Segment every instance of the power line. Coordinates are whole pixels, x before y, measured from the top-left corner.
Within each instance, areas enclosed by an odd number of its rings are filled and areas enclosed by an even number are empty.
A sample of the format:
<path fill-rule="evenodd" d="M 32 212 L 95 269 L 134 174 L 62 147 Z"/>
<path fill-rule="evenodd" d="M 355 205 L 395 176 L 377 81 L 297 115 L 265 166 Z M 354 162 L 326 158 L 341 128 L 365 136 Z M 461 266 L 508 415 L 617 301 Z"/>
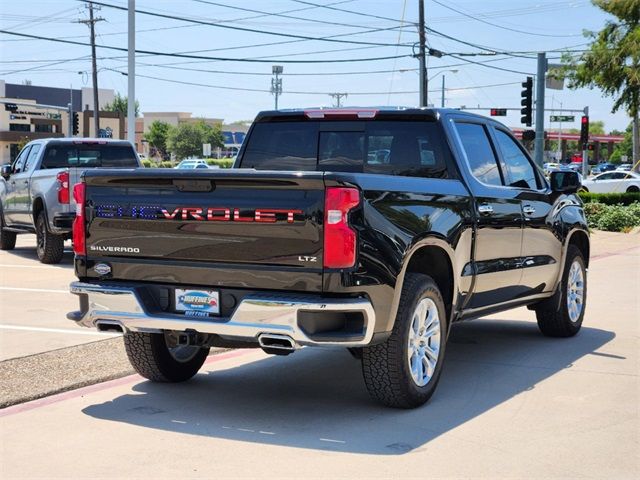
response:
<path fill-rule="evenodd" d="M 202 87 L 226 90 L 265 93 L 271 93 L 271 90 L 245 87 L 233 87 L 225 85 L 218 85 L 171 79 L 146 75 L 136 74 L 137 77 L 145 78 L 169 83 Z M 503 83 L 480 86 L 451 88 L 446 89 L 446 91 L 460 91 L 487 88 L 499 87 L 509 85 L 519 84 L 521 82 L 507 82 Z M 298 95 L 330 95 L 335 92 L 303 91 L 291 90 L 283 93 Z M 350 96 L 385 95 L 389 92 L 346 92 Z M 391 93 L 396 95 L 411 94 L 419 93 L 416 91 L 396 91 Z M 108 70 L 125 75 L 127 73 L 116 69 L 106 68 Z"/>
<path fill-rule="evenodd" d="M 368 14 L 352 10 L 344 9 L 328 5 L 323 5 L 307 1 L 299 0 L 293 0 L 294 2 L 302 4 L 330 10 L 353 14 L 365 17 L 373 18 L 390 21 L 402 24 L 407 23 L 404 21 L 399 19 L 381 16 L 372 14 Z"/>
<path fill-rule="evenodd" d="M 282 33 L 237 26 L 226 25 L 216 22 L 212 22 L 164 14 L 156 12 L 151 12 L 146 10 L 136 9 L 135 12 L 141 14 L 161 18 L 188 22 L 220 28 L 275 36 L 311 41 L 323 41 L 337 43 L 345 43 L 365 45 L 390 46 L 395 46 L 394 44 L 375 42 L 370 42 L 351 40 L 346 40 L 324 37 L 314 37 L 302 35 Z M 127 11 L 127 7 L 118 6 L 102 2 L 93 2 L 93 3 L 104 7 Z M 394 30 L 399 27 L 389 27 L 391 28 L 379 30 Z M 86 2 L 89 0 L 78 0 L 77 1 Z"/>
<path fill-rule="evenodd" d="M 462 11 L 452 7 L 437 0 L 431 0 L 435 3 L 447 9 L 455 12 L 466 17 L 485 24 L 498 28 L 518 33 L 529 35 L 539 36 L 546 37 L 578 37 L 583 35 L 581 34 L 571 34 L 567 35 L 549 34 L 538 33 L 521 30 L 508 27 L 490 22 L 481 18 L 480 16 L 476 16 L 468 14 Z"/>
<path fill-rule="evenodd" d="M 272 16 L 303 21 L 334 26 L 341 26 L 353 28 L 363 28 L 362 25 L 326 21 L 322 20 L 289 15 L 281 13 L 273 13 L 241 7 L 205 0 L 191 0 L 198 3 L 199 3 L 246 12 L 262 14 L 266 16 Z M 319 7 L 313 6 L 312 8 L 317 8 Z"/>
<path fill-rule="evenodd" d="M 262 59 L 240 58 L 214 57 L 177 53 L 170 53 L 136 49 L 135 53 L 153 56 L 161 56 L 179 58 L 186 58 L 200 60 L 235 62 L 260 63 L 271 63 L 275 62 L 280 63 L 310 64 L 331 63 L 343 63 L 358 62 L 379 61 L 392 59 L 409 57 L 411 55 L 404 55 L 386 56 L 367 58 L 343 59 L 310 60 Z M 10 35 L 68 44 L 83 46 L 88 46 L 84 43 L 75 41 L 58 39 L 49 37 L 0 30 L 0 33 Z M 104 45 L 96 45 L 96 47 L 111 50 L 127 52 L 126 48 Z"/>
<path fill-rule="evenodd" d="M 487 65 L 486 63 L 470 60 L 466 58 L 453 55 L 448 55 L 454 58 L 469 63 L 482 66 L 484 67 L 507 72 L 525 75 L 533 75 L 532 73 L 519 71 L 505 68 L 491 65 Z"/>

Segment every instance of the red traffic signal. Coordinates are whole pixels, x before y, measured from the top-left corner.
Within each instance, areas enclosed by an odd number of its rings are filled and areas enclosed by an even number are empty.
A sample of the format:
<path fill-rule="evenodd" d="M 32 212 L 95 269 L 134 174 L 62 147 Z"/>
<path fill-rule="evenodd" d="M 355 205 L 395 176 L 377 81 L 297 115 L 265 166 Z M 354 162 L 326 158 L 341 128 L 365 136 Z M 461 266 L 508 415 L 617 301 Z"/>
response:
<path fill-rule="evenodd" d="M 589 117 L 585 115 L 586 116 L 582 116 L 581 121 L 580 142 L 582 145 L 586 145 L 588 143 L 589 135 Z"/>
<path fill-rule="evenodd" d="M 490 115 L 493 116 L 506 116 L 507 114 L 507 109 L 499 108 L 494 108 L 490 109 Z"/>

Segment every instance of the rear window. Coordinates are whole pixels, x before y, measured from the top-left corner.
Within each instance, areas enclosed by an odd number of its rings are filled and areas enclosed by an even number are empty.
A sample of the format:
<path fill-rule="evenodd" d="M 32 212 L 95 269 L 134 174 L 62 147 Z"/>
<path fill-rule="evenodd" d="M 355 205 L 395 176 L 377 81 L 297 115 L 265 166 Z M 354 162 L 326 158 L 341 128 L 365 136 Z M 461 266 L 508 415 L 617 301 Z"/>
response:
<path fill-rule="evenodd" d="M 259 123 L 254 125 L 241 161 L 241 168 L 251 168 L 267 170 L 342 171 L 446 178 L 450 155 L 437 123 L 429 121 L 320 122 L 285 122 Z"/>
<path fill-rule="evenodd" d="M 66 168 L 70 167 L 91 168 L 99 167 L 112 168 L 134 168 L 139 166 L 138 161 L 132 147 L 124 145 L 111 145 L 107 144 L 99 145 L 89 144 L 85 145 L 79 144 L 64 144 L 60 145 L 51 145 L 47 147 L 41 168 L 51 169 L 52 168 Z"/>

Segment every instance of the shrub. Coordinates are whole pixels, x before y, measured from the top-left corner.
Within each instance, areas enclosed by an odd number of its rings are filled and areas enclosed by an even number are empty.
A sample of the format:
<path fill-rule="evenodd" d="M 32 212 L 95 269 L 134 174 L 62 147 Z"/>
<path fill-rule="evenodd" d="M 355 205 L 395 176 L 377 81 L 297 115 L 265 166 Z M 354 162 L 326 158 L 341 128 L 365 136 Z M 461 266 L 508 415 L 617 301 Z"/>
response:
<path fill-rule="evenodd" d="M 597 226 L 601 230 L 619 232 L 624 230 L 628 230 L 636 226 L 640 225 L 640 216 L 634 215 L 632 211 L 629 207 L 617 206 L 609 206 L 600 217 Z"/>
<path fill-rule="evenodd" d="M 143 166 L 147 168 L 151 168 L 152 166 L 152 165 L 151 161 L 147 159 L 143 159 L 142 162 Z"/>
<path fill-rule="evenodd" d="M 161 161 L 159 165 L 160 168 L 173 168 L 173 162 L 169 161 Z"/>
<path fill-rule="evenodd" d="M 625 205 L 630 205 L 636 202 L 640 202 L 640 192 L 620 193 L 603 193 L 581 192 L 580 191 L 579 196 L 585 203 L 594 202 L 610 205 L 616 205 L 620 204 Z"/>
<path fill-rule="evenodd" d="M 207 159 L 207 164 L 210 165 L 216 165 L 220 167 L 221 168 L 230 168 L 233 166 L 235 159 L 231 158 L 226 158 L 224 159 Z"/>
<path fill-rule="evenodd" d="M 601 217 L 607 210 L 608 206 L 602 203 L 596 202 L 590 202 L 584 204 L 584 210 L 589 228 L 598 228 L 598 223 Z"/>

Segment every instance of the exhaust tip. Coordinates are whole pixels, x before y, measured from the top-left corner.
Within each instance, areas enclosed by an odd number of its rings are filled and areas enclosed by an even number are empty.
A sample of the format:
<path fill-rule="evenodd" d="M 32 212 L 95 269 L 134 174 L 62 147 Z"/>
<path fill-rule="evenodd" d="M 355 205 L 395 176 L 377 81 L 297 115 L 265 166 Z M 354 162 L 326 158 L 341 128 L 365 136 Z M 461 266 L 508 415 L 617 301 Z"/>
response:
<path fill-rule="evenodd" d="M 98 331 L 103 332 L 113 332 L 124 333 L 124 329 L 123 328 L 120 324 L 116 323 L 104 322 L 98 322 L 96 325 Z"/>
<path fill-rule="evenodd" d="M 258 338 L 259 344 L 263 349 L 267 349 L 272 350 L 272 349 L 286 351 L 290 352 L 295 350 L 296 346 L 295 341 L 290 337 L 286 335 L 274 334 L 261 334 Z"/>

